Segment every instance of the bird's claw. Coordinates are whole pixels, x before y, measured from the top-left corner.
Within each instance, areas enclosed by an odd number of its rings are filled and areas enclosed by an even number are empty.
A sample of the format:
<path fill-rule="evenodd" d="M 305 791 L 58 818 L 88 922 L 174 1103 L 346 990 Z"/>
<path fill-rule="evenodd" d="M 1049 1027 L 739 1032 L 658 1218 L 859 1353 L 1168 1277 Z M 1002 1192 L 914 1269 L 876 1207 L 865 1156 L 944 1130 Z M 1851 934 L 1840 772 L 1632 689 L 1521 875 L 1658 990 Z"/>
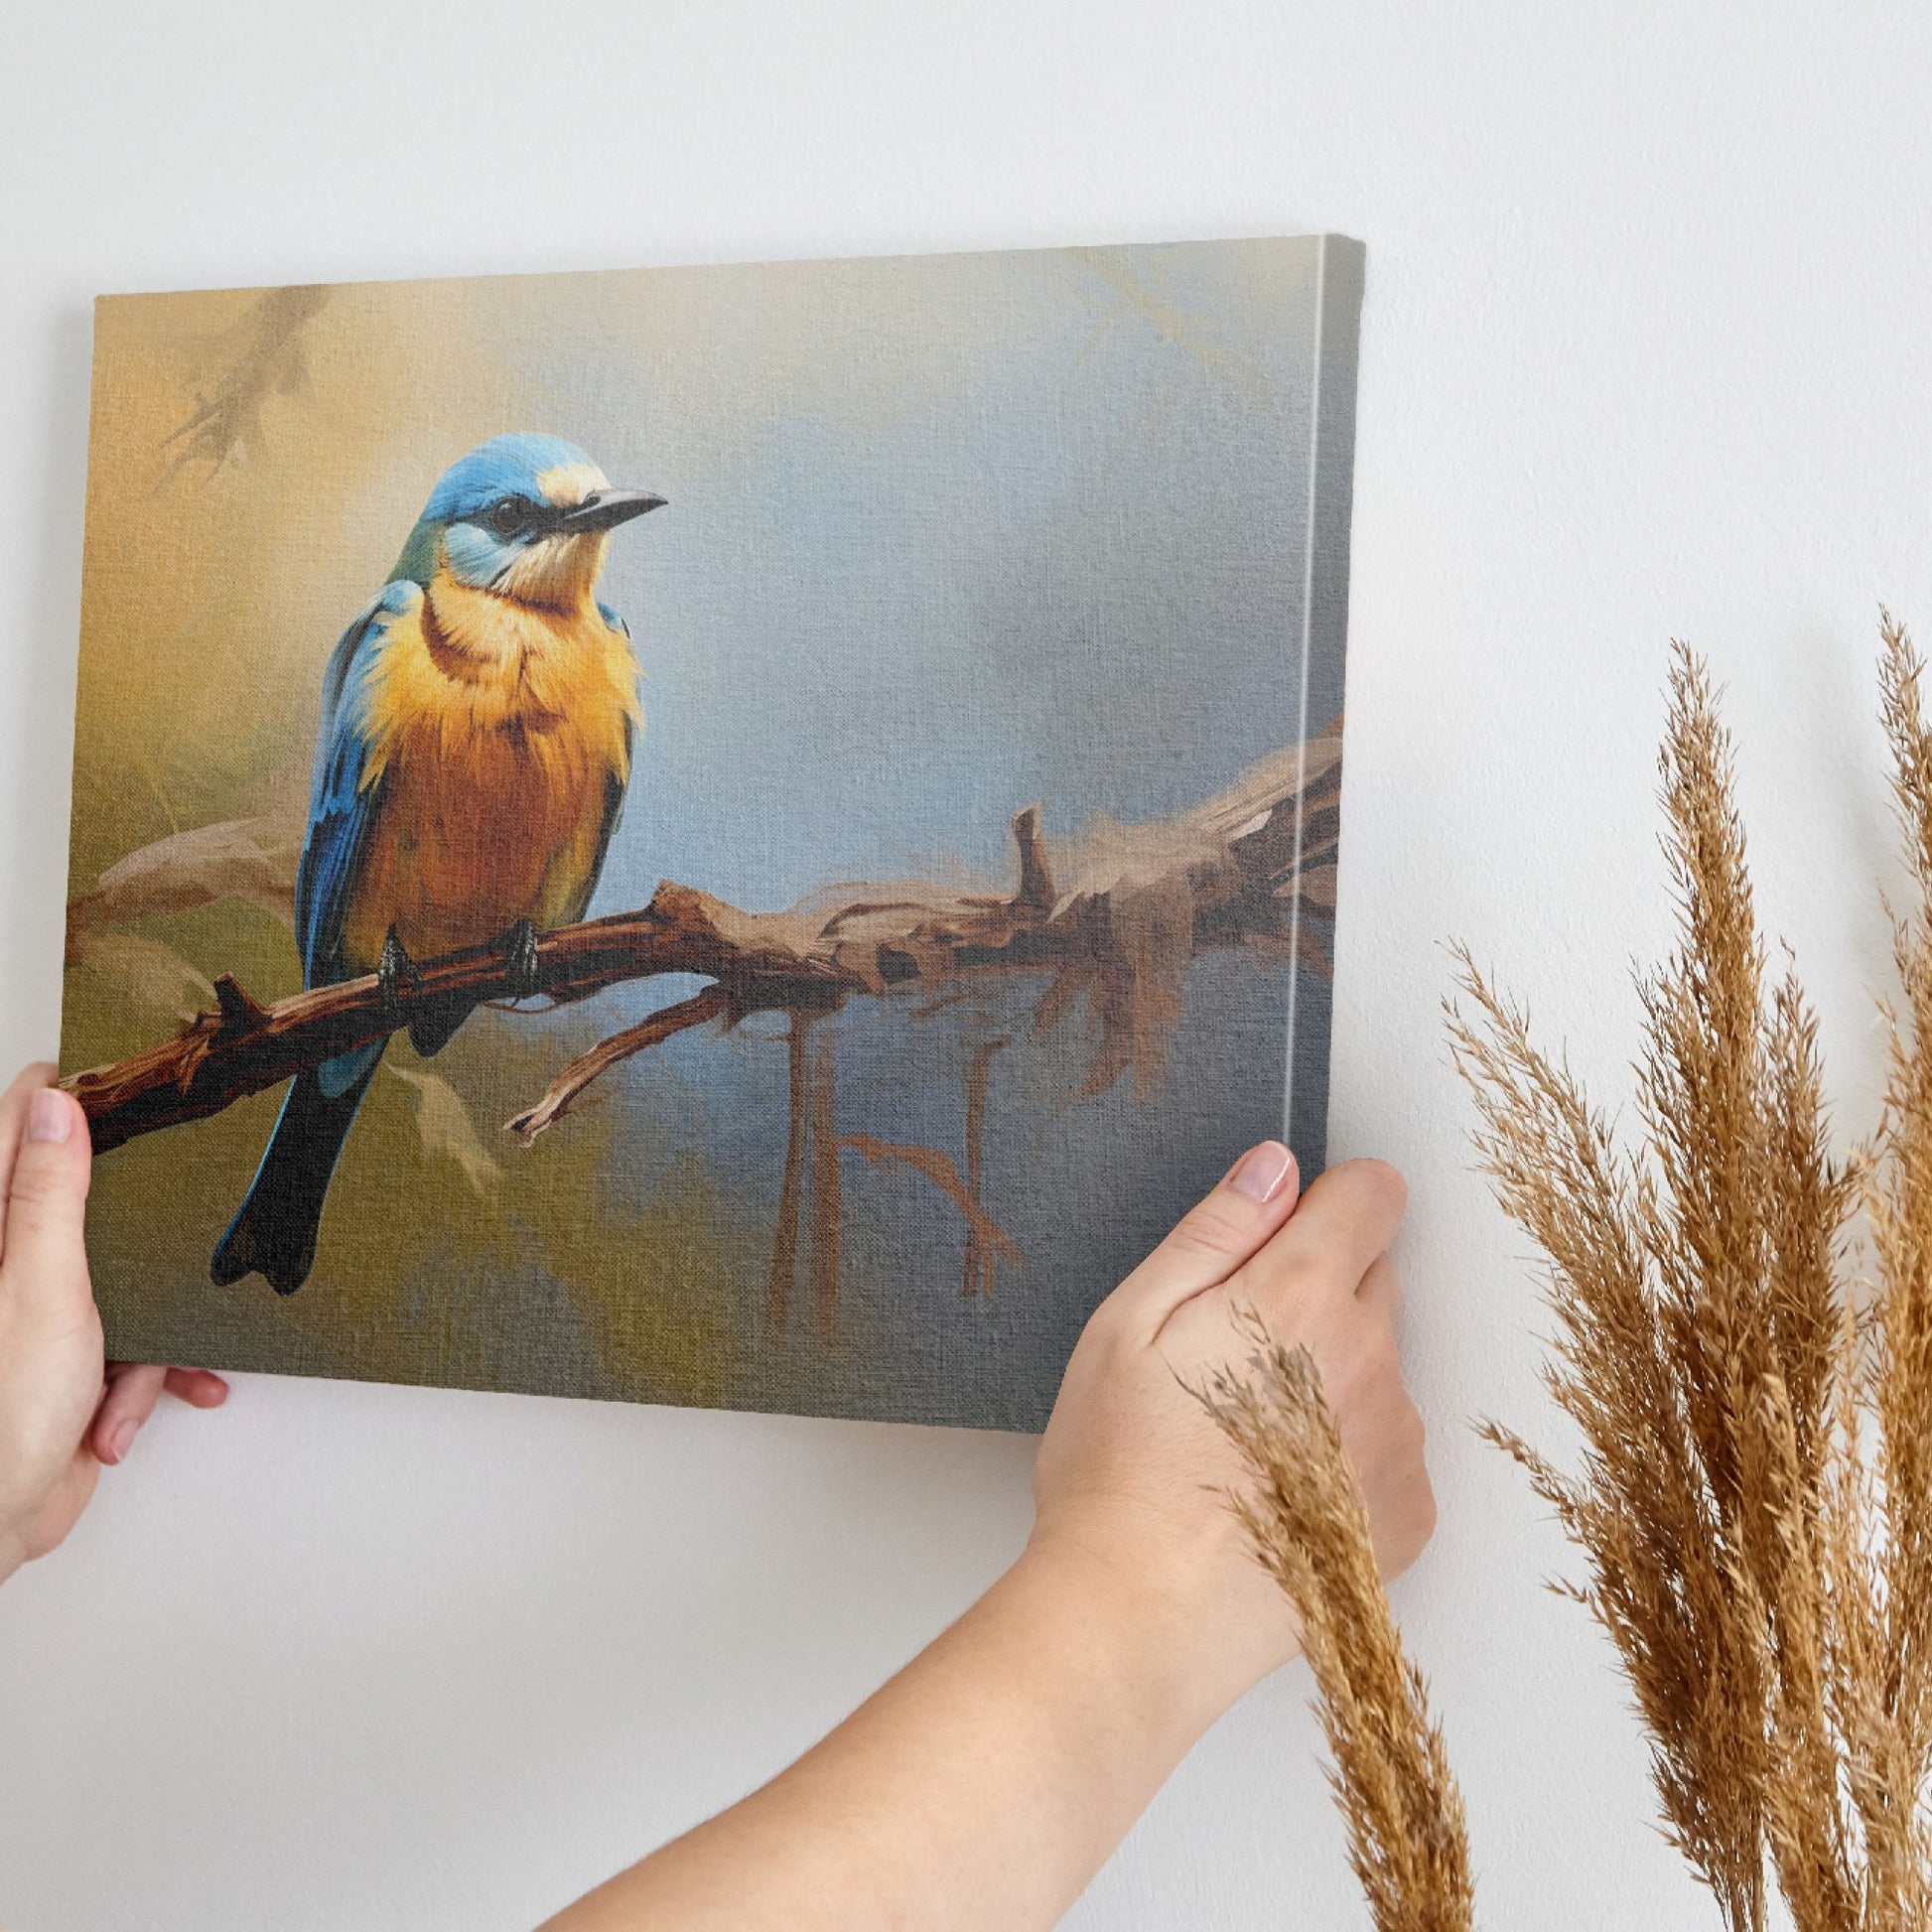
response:
<path fill-rule="evenodd" d="M 385 939 L 376 967 L 379 995 L 385 1010 L 391 1018 L 399 1020 L 402 1001 L 417 992 L 420 986 L 419 971 L 391 925 Z"/>
<path fill-rule="evenodd" d="M 503 941 L 505 989 L 508 997 L 514 1000 L 535 997 L 543 991 L 538 952 L 537 932 L 532 920 L 524 918 L 518 920 L 505 935 Z"/>

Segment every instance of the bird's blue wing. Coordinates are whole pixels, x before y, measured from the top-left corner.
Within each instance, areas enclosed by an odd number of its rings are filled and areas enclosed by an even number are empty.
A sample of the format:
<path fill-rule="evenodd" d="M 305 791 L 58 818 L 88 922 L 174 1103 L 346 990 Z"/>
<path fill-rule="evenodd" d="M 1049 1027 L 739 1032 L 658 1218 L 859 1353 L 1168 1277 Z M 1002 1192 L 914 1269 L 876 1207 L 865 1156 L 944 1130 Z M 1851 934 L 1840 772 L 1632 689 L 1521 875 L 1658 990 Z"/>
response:
<path fill-rule="evenodd" d="M 414 582 L 392 582 L 361 612 L 340 638 L 325 673 L 321 719 L 314 759 L 309 817 L 295 893 L 296 932 L 308 987 L 327 984 L 343 977 L 342 938 L 346 911 L 382 786 L 365 782 L 368 750 L 368 679 L 393 624 L 420 606 L 422 591 Z M 382 1051 L 381 1041 L 324 1063 L 317 1071 L 325 1094 L 333 1098 L 354 1086 Z"/>
<path fill-rule="evenodd" d="M 342 975 L 340 952 L 344 920 L 381 786 L 364 784 L 368 749 L 367 682 L 392 624 L 419 605 L 422 593 L 413 582 L 390 583 L 350 624 L 337 644 L 325 674 L 322 711 L 314 760 L 309 818 L 295 895 L 296 930 L 308 986 L 326 984 Z"/>

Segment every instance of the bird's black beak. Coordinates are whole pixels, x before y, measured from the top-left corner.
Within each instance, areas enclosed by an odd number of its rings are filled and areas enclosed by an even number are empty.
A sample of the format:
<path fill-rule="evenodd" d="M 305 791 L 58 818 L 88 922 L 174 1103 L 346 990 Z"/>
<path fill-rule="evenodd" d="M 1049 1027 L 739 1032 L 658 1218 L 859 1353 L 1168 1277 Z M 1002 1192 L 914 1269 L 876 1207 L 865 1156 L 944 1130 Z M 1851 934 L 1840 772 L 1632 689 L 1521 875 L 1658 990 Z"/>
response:
<path fill-rule="evenodd" d="M 566 534 L 607 531 L 621 524 L 664 505 L 667 499 L 647 492 L 607 487 L 590 493 L 580 504 L 560 513 L 553 527 Z"/>

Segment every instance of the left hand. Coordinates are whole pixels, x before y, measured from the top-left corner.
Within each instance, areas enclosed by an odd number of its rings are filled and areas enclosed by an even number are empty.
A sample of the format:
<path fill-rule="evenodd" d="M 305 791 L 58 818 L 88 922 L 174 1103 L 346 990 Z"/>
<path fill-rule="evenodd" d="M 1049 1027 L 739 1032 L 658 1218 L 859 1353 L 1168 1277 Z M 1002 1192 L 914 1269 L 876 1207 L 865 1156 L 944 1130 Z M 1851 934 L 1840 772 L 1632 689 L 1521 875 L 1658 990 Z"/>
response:
<path fill-rule="evenodd" d="M 84 1245 L 84 1216 L 91 1153 L 86 1121 L 77 1102 L 55 1085 L 56 1068 L 39 1063 L 24 1070 L 0 1099 L 0 1579 L 62 1543 L 91 1496 L 101 1466 L 121 1462 L 165 1388 L 197 1408 L 217 1408 L 229 1392 L 224 1379 L 207 1370 L 105 1363 L 101 1323 L 93 1298 Z"/>

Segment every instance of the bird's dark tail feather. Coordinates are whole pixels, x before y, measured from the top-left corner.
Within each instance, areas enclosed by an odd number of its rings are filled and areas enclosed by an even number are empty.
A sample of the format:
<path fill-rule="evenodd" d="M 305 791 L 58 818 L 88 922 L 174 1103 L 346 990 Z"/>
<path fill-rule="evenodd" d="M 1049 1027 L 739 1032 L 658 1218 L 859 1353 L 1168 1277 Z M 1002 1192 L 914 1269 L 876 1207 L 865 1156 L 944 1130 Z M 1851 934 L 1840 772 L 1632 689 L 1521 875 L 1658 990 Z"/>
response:
<path fill-rule="evenodd" d="M 311 1272 L 324 1202 L 344 1142 L 375 1070 L 375 1062 L 338 1099 L 325 1095 L 316 1072 L 304 1072 L 294 1081 L 246 1197 L 212 1253 L 209 1276 L 217 1285 L 228 1285 L 259 1272 L 279 1295 L 294 1294 Z"/>

